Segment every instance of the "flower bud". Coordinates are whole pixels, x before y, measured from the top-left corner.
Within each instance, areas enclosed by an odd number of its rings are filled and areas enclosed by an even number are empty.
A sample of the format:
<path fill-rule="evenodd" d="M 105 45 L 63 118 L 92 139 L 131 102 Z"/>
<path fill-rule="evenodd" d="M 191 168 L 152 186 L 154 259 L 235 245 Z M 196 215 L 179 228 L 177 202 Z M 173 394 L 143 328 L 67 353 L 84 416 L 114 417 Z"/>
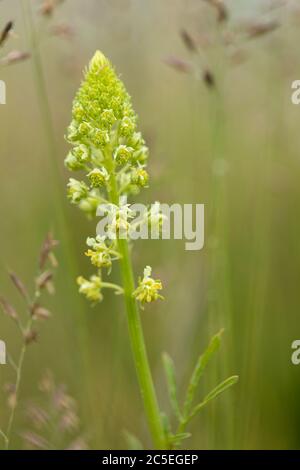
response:
<path fill-rule="evenodd" d="M 105 109 L 102 113 L 100 117 L 101 125 L 103 128 L 107 128 L 107 129 L 111 128 L 112 124 L 116 121 L 116 119 L 112 110 L 110 109 Z"/>
<path fill-rule="evenodd" d="M 91 140 L 94 145 L 101 148 L 105 146 L 105 145 L 109 143 L 109 136 L 108 132 L 103 130 L 97 129 L 96 129 L 92 132 L 91 136 Z"/>
<path fill-rule="evenodd" d="M 82 199 L 86 198 L 88 194 L 88 188 L 86 184 L 73 178 L 69 178 L 68 189 L 68 196 L 72 203 L 75 204 L 79 203 Z"/>
<path fill-rule="evenodd" d="M 137 168 L 133 170 L 131 177 L 132 183 L 133 183 L 141 187 L 145 187 L 147 185 L 149 178 L 147 171 L 142 168 Z"/>
<path fill-rule="evenodd" d="M 118 165 L 123 165 L 127 163 L 128 163 L 131 158 L 133 153 L 133 149 L 130 147 L 125 146 L 127 145 L 119 145 L 115 152 L 114 156 L 115 160 Z"/>
<path fill-rule="evenodd" d="M 135 127 L 135 123 L 133 119 L 126 116 L 122 119 L 120 126 L 120 135 L 124 137 L 128 137 L 132 135 L 134 131 Z"/>
<path fill-rule="evenodd" d="M 95 188 L 102 187 L 109 179 L 109 175 L 107 171 L 103 166 L 101 169 L 97 168 L 95 168 L 87 175 L 90 181 L 92 187 Z"/>

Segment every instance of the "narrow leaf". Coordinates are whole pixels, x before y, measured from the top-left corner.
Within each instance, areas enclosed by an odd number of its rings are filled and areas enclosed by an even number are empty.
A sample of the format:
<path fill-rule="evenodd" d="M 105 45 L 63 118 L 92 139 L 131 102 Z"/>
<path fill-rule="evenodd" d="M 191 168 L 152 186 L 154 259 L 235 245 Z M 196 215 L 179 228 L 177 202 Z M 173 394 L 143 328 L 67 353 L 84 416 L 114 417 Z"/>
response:
<path fill-rule="evenodd" d="M 238 376 L 233 376 L 228 378 L 215 387 L 204 399 L 203 401 L 194 408 L 189 417 L 188 420 L 192 419 L 198 412 L 212 400 L 218 396 L 226 390 L 235 384 L 238 380 Z"/>
<path fill-rule="evenodd" d="M 224 331 L 223 328 L 220 332 L 213 336 L 207 348 L 204 352 L 199 358 L 197 362 L 190 381 L 187 392 L 186 399 L 184 405 L 184 415 L 188 416 L 191 408 L 200 379 L 204 372 L 209 361 L 217 350 L 218 350 L 221 342 L 221 337 Z"/>
<path fill-rule="evenodd" d="M 182 442 L 182 441 L 187 439 L 191 437 L 191 433 L 179 433 L 175 435 L 169 437 L 169 441 L 173 446 L 178 447 Z"/>
<path fill-rule="evenodd" d="M 239 377 L 235 375 L 228 378 L 222 382 L 217 386 L 205 397 L 204 401 L 208 402 L 209 401 L 215 398 L 222 393 L 227 389 L 233 385 L 238 382 Z"/>
<path fill-rule="evenodd" d="M 177 396 L 177 388 L 175 374 L 175 369 L 173 361 L 170 356 L 166 353 L 164 353 L 162 357 L 167 381 L 168 391 L 170 401 L 173 411 L 174 412 L 176 417 L 180 420 L 181 419 L 181 415 Z"/>
<path fill-rule="evenodd" d="M 168 416 L 163 412 L 160 413 L 161 417 L 161 420 L 163 429 L 166 439 L 167 442 L 169 442 L 172 435 L 170 422 Z"/>

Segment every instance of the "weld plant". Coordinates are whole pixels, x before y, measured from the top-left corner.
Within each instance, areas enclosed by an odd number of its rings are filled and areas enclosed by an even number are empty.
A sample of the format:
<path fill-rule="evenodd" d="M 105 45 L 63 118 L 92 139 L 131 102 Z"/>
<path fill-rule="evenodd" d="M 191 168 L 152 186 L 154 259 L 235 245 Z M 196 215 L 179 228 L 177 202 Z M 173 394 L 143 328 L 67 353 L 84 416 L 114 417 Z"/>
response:
<path fill-rule="evenodd" d="M 131 346 L 145 411 L 154 447 L 158 449 L 169 449 L 179 447 L 184 439 L 189 437 L 186 428 L 191 418 L 211 400 L 237 381 L 237 377 L 233 376 L 218 385 L 198 404 L 194 405 L 195 395 L 199 381 L 210 358 L 219 346 L 221 334 L 217 334 L 211 341 L 205 353 L 199 357 L 187 390 L 186 398 L 181 408 L 178 401 L 174 367 L 172 360 L 167 354 L 162 355 L 165 368 L 169 395 L 173 411 L 178 424 L 176 431 L 171 431 L 170 421 L 160 410 L 148 360 L 139 310 L 145 305 L 162 298 L 162 281 L 152 278 L 152 269 L 147 265 L 136 286 L 129 247 L 129 234 L 132 227 L 134 214 L 129 204 L 124 204 L 123 199 L 133 195 L 148 184 L 149 177 L 146 168 L 149 151 L 141 134 L 137 129 L 137 116 L 132 107 L 130 96 L 109 61 L 101 52 L 97 51 L 91 61 L 73 103 L 72 120 L 67 133 L 67 140 L 73 147 L 65 160 L 66 167 L 72 171 L 82 170 L 86 176 L 81 180 L 70 178 L 68 185 L 68 196 L 71 202 L 76 205 L 90 217 L 95 217 L 99 206 L 105 204 L 110 217 L 110 233 L 116 233 L 115 237 L 101 234 L 87 239 L 86 255 L 95 269 L 95 273 L 89 278 L 79 276 L 77 280 L 80 292 L 93 304 L 101 302 L 104 289 L 111 289 L 117 294 L 124 295 Z M 109 275 L 114 261 L 120 264 L 122 286 L 104 280 L 104 274 Z M 163 220 L 162 214 L 158 210 L 147 212 L 144 222 L 160 230 Z"/>

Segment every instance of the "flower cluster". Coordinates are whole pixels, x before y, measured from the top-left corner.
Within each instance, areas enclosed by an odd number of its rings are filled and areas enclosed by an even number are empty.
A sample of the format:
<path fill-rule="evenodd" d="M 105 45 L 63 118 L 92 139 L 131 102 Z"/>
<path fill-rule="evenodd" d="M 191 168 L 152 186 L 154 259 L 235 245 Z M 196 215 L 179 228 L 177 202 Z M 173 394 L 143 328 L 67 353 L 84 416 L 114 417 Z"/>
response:
<path fill-rule="evenodd" d="M 101 291 L 102 286 L 101 285 L 101 280 L 100 276 L 92 275 L 89 280 L 85 279 L 84 277 L 80 276 L 77 278 L 77 282 L 79 286 L 79 292 L 83 294 L 87 297 L 87 299 L 93 302 L 97 302 L 102 300 L 103 298 Z"/>
<path fill-rule="evenodd" d="M 102 270 L 107 269 L 110 274 L 113 260 L 121 258 L 118 248 L 118 241 L 113 239 L 121 237 L 121 233 L 130 233 L 130 219 L 133 215 L 128 204 L 118 204 L 118 200 L 124 196 L 137 193 L 142 188 L 147 187 L 149 178 L 146 168 L 148 149 L 141 134 L 137 129 L 137 116 L 132 107 L 130 96 L 108 60 L 101 52 L 97 51 L 91 61 L 88 68 L 85 72 L 85 78 L 74 99 L 72 113 L 72 119 L 66 137 L 72 148 L 65 160 L 65 165 L 69 170 L 84 172 L 85 176 L 78 179 L 70 178 L 68 185 L 68 196 L 72 204 L 75 204 L 90 217 L 94 217 L 100 204 L 107 204 L 111 213 L 110 231 L 118 236 L 116 237 L 105 237 L 87 238 L 88 249 L 85 254 L 89 257 L 92 265 L 98 269 L 97 273 L 88 280 L 82 277 L 78 277 L 79 291 L 93 302 L 102 301 L 102 287 L 113 287 L 118 294 L 121 287 L 102 282 Z M 140 295 L 135 297 L 142 302 L 154 300 L 160 297 L 155 295 L 153 288 L 152 293 L 144 298 Z M 149 283 L 152 278 L 147 278 Z"/>
<path fill-rule="evenodd" d="M 114 249 L 106 244 L 104 237 L 97 236 L 96 238 L 89 237 L 87 240 L 87 244 L 90 248 L 85 252 L 86 256 L 90 257 L 92 265 L 93 265 L 99 268 L 103 268 L 104 267 L 110 269 L 112 265 L 112 261 L 119 258 L 119 253 Z"/>
<path fill-rule="evenodd" d="M 139 279 L 139 284 L 136 290 L 134 291 L 133 296 L 143 304 L 145 303 L 149 303 L 158 299 L 164 299 L 158 292 L 162 289 L 162 285 L 160 280 L 154 280 L 151 276 L 152 270 L 150 266 L 146 266 L 144 270 L 144 277 Z"/>
<path fill-rule="evenodd" d="M 148 181 L 148 175 L 145 169 L 148 154 L 148 150 L 140 132 L 136 129 L 137 117 L 133 110 L 130 97 L 121 81 L 117 76 L 110 63 L 102 53 L 98 51 L 94 56 L 85 75 L 85 79 L 74 100 L 72 115 L 73 119 L 68 129 L 67 138 L 68 142 L 72 144 L 73 148 L 65 159 L 65 164 L 70 171 L 82 170 L 88 170 L 88 177 L 91 188 L 98 188 L 109 189 L 110 181 L 109 175 L 112 165 L 108 160 L 107 155 L 112 151 L 114 167 L 127 176 L 129 184 L 126 188 L 126 193 L 137 188 L 133 187 L 144 187 Z"/>

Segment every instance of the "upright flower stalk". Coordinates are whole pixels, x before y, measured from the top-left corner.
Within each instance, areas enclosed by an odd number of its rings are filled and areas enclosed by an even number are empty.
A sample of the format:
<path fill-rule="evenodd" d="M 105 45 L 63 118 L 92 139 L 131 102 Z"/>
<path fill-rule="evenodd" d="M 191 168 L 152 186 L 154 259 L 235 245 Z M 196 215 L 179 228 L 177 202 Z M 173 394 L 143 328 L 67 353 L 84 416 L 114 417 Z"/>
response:
<path fill-rule="evenodd" d="M 139 310 L 139 306 L 161 299 L 162 282 L 151 277 L 152 271 L 150 266 L 145 267 L 143 275 L 136 286 L 133 272 L 128 240 L 131 231 L 136 229 L 136 221 L 129 221 L 135 215 L 129 205 L 123 202 L 130 194 L 134 194 L 147 185 L 149 177 L 146 168 L 148 149 L 142 136 L 137 130 L 137 117 L 132 107 L 130 96 L 108 60 L 101 52 L 97 51 L 91 61 L 86 71 L 84 80 L 73 101 L 72 120 L 67 133 L 67 140 L 73 147 L 65 159 L 65 166 L 72 171 L 83 171 L 85 176 L 82 180 L 70 178 L 68 185 L 68 196 L 71 202 L 76 205 L 90 217 L 95 217 L 100 206 L 109 215 L 107 231 L 88 238 L 86 253 L 96 271 L 89 279 L 79 276 L 77 280 L 79 291 L 95 304 L 102 300 L 104 289 L 108 288 L 114 290 L 116 294 L 124 295 L 131 346 L 143 402 L 154 446 L 158 449 L 168 449 L 179 447 L 184 439 L 189 438 L 186 428 L 190 420 L 210 401 L 236 382 L 237 376 L 231 377 L 220 384 L 208 394 L 200 404 L 194 406 L 195 393 L 201 376 L 210 358 L 219 345 L 220 335 L 214 337 L 207 350 L 198 360 L 187 391 L 187 397 L 181 412 L 177 397 L 175 375 L 171 358 L 164 354 L 164 361 L 171 404 L 178 422 L 177 431 L 173 434 L 168 418 L 160 412 L 147 355 Z M 164 216 L 160 212 L 159 203 L 155 203 L 155 211 L 147 211 L 142 223 L 159 231 L 162 225 Z M 113 261 L 119 261 L 122 278 L 122 287 L 102 279 L 111 272 Z"/>
<path fill-rule="evenodd" d="M 115 229 L 120 231 L 123 219 L 119 201 L 121 196 L 136 192 L 148 182 L 148 175 L 145 169 L 148 151 L 142 136 L 136 129 L 137 117 L 133 110 L 129 96 L 110 63 L 99 50 L 93 57 L 85 74 L 85 79 L 76 96 L 73 105 L 73 119 L 68 129 L 67 139 L 74 146 L 64 162 L 70 170 L 84 170 L 86 177 L 85 181 L 70 179 L 68 186 L 68 194 L 71 202 L 76 204 L 90 216 L 95 216 L 97 208 L 102 202 L 108 202 L 117 207 L 115 219 Z M 167 447 L 160 413 L 147 355 L 137 300 L 143 303 L 155 300 L 157 290 L 161 289 L 161 284 L 154 281 L 149 275 L 149 269 L 136 290 L 127 239 L 117 237 L 117 240 L 109 240 L 97 235 L 96 239 L 90 238 L 86 241 L 89 247 L 86 254 L 97 269 L 97 273 L 88 280 L 81 276 L 77 280 L 80 292 L 93 302 L 102 300 L 102 290 L 108 287 L 114 289 L 116 293 L 124 293 L 131 344 L 142 397 L 154 445 L 161 449 Z M 102 281 L 104 269 L 111 270 L 112 260 L 119 260 L 122 277 L 123 287 Z"/>

